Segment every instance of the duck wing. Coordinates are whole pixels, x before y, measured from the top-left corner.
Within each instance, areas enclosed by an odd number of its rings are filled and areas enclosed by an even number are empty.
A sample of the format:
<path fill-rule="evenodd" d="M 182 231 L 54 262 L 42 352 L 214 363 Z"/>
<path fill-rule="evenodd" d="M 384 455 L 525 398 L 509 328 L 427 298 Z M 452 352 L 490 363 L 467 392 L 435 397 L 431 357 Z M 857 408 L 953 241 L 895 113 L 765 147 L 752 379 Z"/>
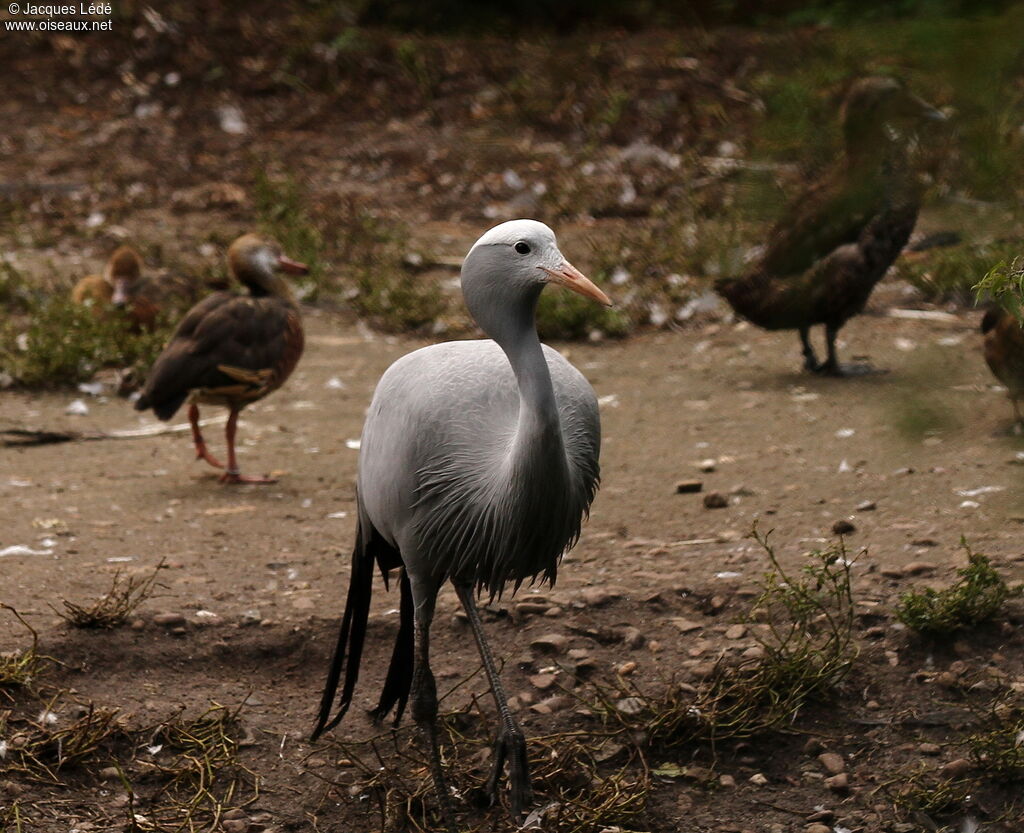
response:
<path fill-rule="evenodd" d="M 302 350 L 302 332 L 297 310 L 292 305 L 277 298 L 255 298 L 220 292 L 210 296 L 198 304 L 187 314 L 154 364 L 136 407 L 139 411 L 152 407 L 159 418 L 168 419 L 194 390 L 247 402 L 259 399 L 281 384 L 294 367 Z"/>

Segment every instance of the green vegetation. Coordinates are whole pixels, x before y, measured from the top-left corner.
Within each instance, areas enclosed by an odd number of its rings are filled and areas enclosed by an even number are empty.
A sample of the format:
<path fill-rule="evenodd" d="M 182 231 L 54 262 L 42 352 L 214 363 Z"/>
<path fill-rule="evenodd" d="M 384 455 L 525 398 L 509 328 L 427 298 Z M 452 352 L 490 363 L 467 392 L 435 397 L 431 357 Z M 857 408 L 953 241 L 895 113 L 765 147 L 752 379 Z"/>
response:
<path fill-rule="evenodd" d="M 974 553 L 962 537 L 960 545 L 968 557 L 968 565 L 957 570 L 958 579 L 954 584 L 938 592 L 928 587 L 920 592 L 909 592 L 902 595 L 896 613 L 898 619 L 913 630 L 932 637 L 944 637 L 989 621 L 1000 613 L 1008 600 L 1021 596 L 1022 587 L 1010 588 L 1005 581 L 994 569 L 985 555 Z"/>
<path fill-rule="evenodd" d="M 1019 785 L 1024 777 L 1024 704 L 1018 696 L 1016 701 L 997 702 L 985 720 L 981 731 L 972 734 L 966 741 L 973 761 L 976 767 L 990 777 L 1012 785 Z"/>
<path fill-rule="evenodd" d="M 972 287 L 980 303 L 989 297 L 1012 313 L 1020 321 L 1024 324 L 1024 263 L 1019 256 L 1015 255 L 1009 260 L 1001 260 L 986 273 L 984 277 Z"/>
<path fill-rule="evenodd" d="M 48 660 L 38 652 L 38 634 L 24 619 L 16 609 L 5 603 L 0 603 L 0 608 L 12 614 L 31 636 L 31 644 L 29 648 L 0 653 L 0 694 L 10 699 L 12 690 L 27 687 L 33 684 Z"/>
<path fill-rule="evenodd" d="M 98 317 L 90 307 L 74 304 L 66 294 L 61 293 L 44 300 L 32 300 L 29 306 L 27 322 L 8 321 L 0 329 L 0 370 L 10 376 L 14 383 L 28 387 L 39 387 L 72 384 L 89 379 L 99 370 L 106 367 L 129 368 L 140 379 L 158 355 L 173 329 L 172 312 L 165 312 L 152 332 L 132 332 L 128 320 L 115 311 L 108 316 Z"/>
<path fill-rule="evenodd" d="M 987 293 L 999 297 L 1004 293 L 997 288 L 999 271 L 1009 272 L 1005 265 L 1022 249 L 1018 242 L 1001 240 L 977 245 L 962 245 L 925 252 L 920 256 L 906 255 L 895 263 L 895 273 L 916 287 L 927 300 L 935 302 L 955 302 L 962 305 L 970 305 L 977 296 L 979 300 Z M 992 263 L 999 263 L 1001 269 L 992 270 Z"/>
<path fill-rule="evenodd" d="M 853 638 L 854 605 L 849 560 L 842 541 L 825 550 L 808 554 L 808 562 L 796 576 L 784 571 L 768 538 L 754 530 L 752 536 L 764 549 L 771 565 L 747 622 L 761 650 L 760 656 L 735 663 L 720 661 L 712 675 L 694 693 L 687 687 L 669 686 L 663 694 L 651 696 L 632 686 L 609 697 L 606 689 L 601 696 L 605 719 L 631 730 L 644 732 L 653 748 L 672 749 L 695 742 L 718 743 L 725 740 L 749 738 L 789 727 L 805 704 L 828 697 L 849 672 L 858 653 Z M 620 695 L 633 703 L 625 710 Z"/>

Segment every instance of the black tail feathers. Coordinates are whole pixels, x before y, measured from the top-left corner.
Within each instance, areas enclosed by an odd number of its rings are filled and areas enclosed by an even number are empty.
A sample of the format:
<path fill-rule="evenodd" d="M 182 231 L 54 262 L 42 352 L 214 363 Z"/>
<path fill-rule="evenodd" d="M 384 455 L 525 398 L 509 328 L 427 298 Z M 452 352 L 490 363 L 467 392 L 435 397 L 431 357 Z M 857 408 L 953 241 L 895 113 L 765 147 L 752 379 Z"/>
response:
<path fill-rule="evenodd" d="M 403 571 L 400 583 L 401 598 L 400 611 L 400 624 L 393 651 L 386 680 L 377 707 L 369 713 L 375 723 L 381 722 L 393 708 L 395 709 L 394 726 L 399 724 L 411 690 L 414 655 L 414 625 L 412 592 L 407 574 Z"/>
<path fill-rule="evenodd" d="M 315 741 L 323 732 L 336 726 L 347 712 L 358 676 L 371 600 L 374 559 L 368 541 L 364 539 L 361 529 L 357 527 L 348 594 L 338 639 L 332 659 L 321 701 L 317 723 L 310 740 Z M 334 717 L 329 717 L 343 667 L 345 671 L 345 680 L 337 712 Z"/>

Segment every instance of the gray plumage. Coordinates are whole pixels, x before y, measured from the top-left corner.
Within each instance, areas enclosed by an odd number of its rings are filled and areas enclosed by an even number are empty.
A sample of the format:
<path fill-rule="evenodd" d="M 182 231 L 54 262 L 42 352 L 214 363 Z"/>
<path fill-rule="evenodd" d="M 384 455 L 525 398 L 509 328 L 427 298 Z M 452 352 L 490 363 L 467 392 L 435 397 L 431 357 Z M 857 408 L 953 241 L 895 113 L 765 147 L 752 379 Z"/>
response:
<path fill-rule="evenodd" d="M 402 618 L 387 680 L 374 716 L 380 720 L 394 708 L 397 721 L 411 696 L 414 717 L 426 735 L 432 752 L 432 770 L 445 822 L 452 828 L 452 811 L 436 746 L 436 698 L 429 666 L 429 627 L 438 590 L 451 579 L 468 614 L 502 720 L 490 787 L 493 795 L 507 754 L 510 765 L 512 813 L 519 815 L 530 798 L 524 737 L 511 715 L 479 623 L 474 597 L 481 589 L 492 596 L 536 578 L 553 583 L 561 554 L 575 542 L 599 483 L 600 422 L 596 397 L 585 377 L 557 352 L 540 344 L 534 321 L 536 303 L 544 286 L 553 281 L 606 304 L 609 299 L 564 259 L 548 226 L 522 219 L 489 230 L 472 248 L 462 267 L 462 288 L 470 313 L 491 340 L 449 342 L 420 349 L 394 362 L 378 383 L 362 433 L 358 487 L 358 529 L 348 601 L 314 736 L 340 721 L 352 698 L 364 636 L 374 562 L 384 572 L 402 566 Z M 343 665 L 345 682 L 336 717 L 327 722 Z"/>

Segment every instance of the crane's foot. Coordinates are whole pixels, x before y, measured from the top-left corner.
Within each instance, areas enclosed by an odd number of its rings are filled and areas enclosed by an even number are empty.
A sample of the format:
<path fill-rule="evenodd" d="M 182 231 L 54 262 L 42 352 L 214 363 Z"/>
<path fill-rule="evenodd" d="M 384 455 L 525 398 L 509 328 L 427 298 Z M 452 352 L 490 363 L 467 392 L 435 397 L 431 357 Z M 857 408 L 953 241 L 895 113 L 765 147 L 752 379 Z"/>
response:
<path fill-rule="evenodd" d="M 204 442 L 198 442 L 195 444 L 196 452 L 196 459 L 205 461 L 214 468 L 224 469 L 224 465 L 208 451 L 208 450 Z"/>
<path fill-rule="evenodd" d="M 277 478 L 258 476 L 243 475 L 237 471 L 233 471 L 227 470 L 219 479 L 222 484 L 253 484 L 262 485 L 273 484 L 278 482 Z"/>
<path fill-rule="evenodd" d="M 487 786 L 487 793 L 492 805 L 498 801 L 498 783 L 503 772 L 506 759 L 508 763 L 510 790 L 509 795 L 511 815 L 516 822 L 521 821 L 526 811 L 533 804 L 533 795 L 530 777 L 525 738 L 521 731 L 509 732 L 502 730 L 497 739 L 494 751 L 494 765 Z"/>

